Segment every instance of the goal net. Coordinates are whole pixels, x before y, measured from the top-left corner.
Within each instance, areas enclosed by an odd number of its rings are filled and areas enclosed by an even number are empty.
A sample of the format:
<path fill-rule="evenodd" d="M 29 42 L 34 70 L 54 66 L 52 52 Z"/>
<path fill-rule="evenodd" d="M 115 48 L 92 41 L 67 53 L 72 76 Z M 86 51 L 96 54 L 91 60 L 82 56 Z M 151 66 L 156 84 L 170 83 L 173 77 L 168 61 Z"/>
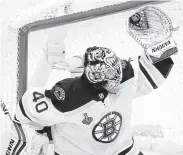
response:
<path fill-rule="evenodd" d="M 58 56 L 62 55 L 66 58 L 76 57 L 78 58 L 82 56 L 88 46 L 102 46 L 110 48 L 118 54 L 122 58 L 126 59 L 140 55 L 143 49 L 128 35 L 125 25 L 126 18 L 136 9 L 144 5 L 150 4 L 159 6 L 163 10 L 171 17 L 176 30 L 173 35 L 178 45 L 179 56 L 174 56 L 175 66 L 170 76 L 161 87 L 150 94 L 139 98 L 134 101 L 132 120 L 132 131 L 140 147 L 170 153 L 174 151 L 182 151 L 183 145 L 183 126 L 182 128 L 183 119 L 182 115 L 183 111 L 183 97 L 181 92 L 183 92 L 183 75 L 182 66 L 183 58 L 181 61 L 183 47 L 181 44 L 183 33 L 181 14 L 183 9 L 182 2 L 174 0 L 169 2 L 147 1 L 100 1 L 94 2 L 90 1 L 87 3 L 84 1 L 76 2 L 75 0 L 69 1 L 61 1 L 50 2 L 43 5 L 36 5 L 18 13 L 3 27 L 2 35 L 1 60 L 1 95 L 13 115 L 16 104 L 28 87 L 38 63 L 40 62 L 46 42 L 53 41 L 59 44 L 59 41 L 63 41 L 62 35 L 66 35 L 64 41 L 66 48 L 65 54 L 58 52 Z M 57 80 L 61 80 L 61 75 L 70 76 L 69 72 L 59 68 L 61 66 L 53 68 L 50 78 L 44 77 L 49 80 L 53 83 Z M 38 82 L 42 79 L 36 79 Z M 75 63 L 74 61 L 69 63 Z"/>

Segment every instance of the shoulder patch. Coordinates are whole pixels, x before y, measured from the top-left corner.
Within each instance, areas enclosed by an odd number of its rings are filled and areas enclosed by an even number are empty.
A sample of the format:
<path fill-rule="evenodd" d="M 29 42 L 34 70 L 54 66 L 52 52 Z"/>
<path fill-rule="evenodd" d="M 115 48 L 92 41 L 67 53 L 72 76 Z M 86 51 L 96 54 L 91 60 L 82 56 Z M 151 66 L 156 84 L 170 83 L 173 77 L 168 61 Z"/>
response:
<path fill-rule="evenodd" d="M 58 100 L 60 100 L 64 101 L 65 99 L 65 92 L 63 88 L 59 87 L 55 87 L 54 92 L 53 92 L 55 96 Z"/>

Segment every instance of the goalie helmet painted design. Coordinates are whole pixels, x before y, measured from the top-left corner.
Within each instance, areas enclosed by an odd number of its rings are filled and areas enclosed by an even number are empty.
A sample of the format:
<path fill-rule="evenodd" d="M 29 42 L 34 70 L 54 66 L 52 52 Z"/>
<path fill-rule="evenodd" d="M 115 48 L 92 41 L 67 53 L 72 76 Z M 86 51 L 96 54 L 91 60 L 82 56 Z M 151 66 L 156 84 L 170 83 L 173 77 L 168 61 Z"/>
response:
<path fill-rule="evenodd" d="M 93 46 L 95 47 L 88 48 L 84 56 L 84 64 L 85 74 L 87 78 L 91 83 L 100 85 L 109 92 L 112 93 L 117 93 L 118 91 L 118 87 L 122 79 L 122 66 L 120 58 L 112 51 L 108 48 L 100 47 Z"/>

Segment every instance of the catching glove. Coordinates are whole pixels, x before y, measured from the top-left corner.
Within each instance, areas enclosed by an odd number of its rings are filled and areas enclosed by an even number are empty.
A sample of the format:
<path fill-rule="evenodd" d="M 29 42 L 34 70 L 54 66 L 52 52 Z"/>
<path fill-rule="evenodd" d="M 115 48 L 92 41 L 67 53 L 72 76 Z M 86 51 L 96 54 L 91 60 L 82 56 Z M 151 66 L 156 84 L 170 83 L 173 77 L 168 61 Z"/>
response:
<path fill-rule="evenodd" d="M 164 59 L 174 54 L 178 51 L 177 46 L 173 38 L 172 39 L 172 34 L 173 28 L 171 20 L 167 14 L 162 11 L 158 8 L 153 6 L 146 6 L 139 9 L 128 18 L 127 23 L 127 30 L 130 35 L 143 47 L 146 55 L 149 60 L 153 63 L 155 63 Z"/>

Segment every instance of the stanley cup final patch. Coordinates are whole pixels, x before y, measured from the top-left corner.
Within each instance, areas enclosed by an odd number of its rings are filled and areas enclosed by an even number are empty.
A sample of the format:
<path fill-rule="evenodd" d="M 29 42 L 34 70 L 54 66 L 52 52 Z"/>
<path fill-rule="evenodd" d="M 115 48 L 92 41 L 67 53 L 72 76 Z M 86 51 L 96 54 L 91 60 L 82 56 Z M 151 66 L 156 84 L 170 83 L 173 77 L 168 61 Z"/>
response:
<path fill-rule="evenodd" d="M 55 97 L 59 100 L 65 100 L 65 93 L 64 89 L 63 89 L 60 87 L 55 87 L 54 93 Z"/>

